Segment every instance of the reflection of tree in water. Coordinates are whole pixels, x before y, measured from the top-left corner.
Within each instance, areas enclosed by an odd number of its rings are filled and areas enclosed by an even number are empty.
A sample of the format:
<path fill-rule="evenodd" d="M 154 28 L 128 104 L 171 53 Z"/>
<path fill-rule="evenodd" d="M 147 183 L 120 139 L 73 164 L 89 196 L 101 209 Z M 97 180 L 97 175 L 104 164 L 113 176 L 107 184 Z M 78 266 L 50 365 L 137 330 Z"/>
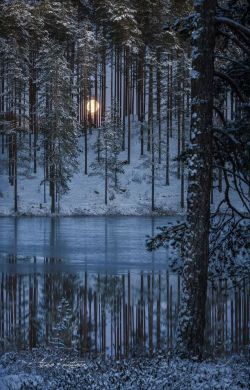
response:
<path fill-rule="evenodd" d="M 105 352 L 107 345 L 107 339 L 110 341 L 108 342 L 111 355 L 115 354 L 118 357 L 121 353 L 121 336 L 124 331 L 122 328 L 122 302 L 124 308 L 125 302 L 125 276 L 111 275 L 105 274 L 107 275 L 97 275 L 95 278 L 95 289 L 97 292 L 99 311 L 100 324 L 99 328 L 100 334 L 101 345 L 100 345 L 102 352 Z M 109 333 L 106 328 L 107 321 L 109 326 Z"/>
<path fill-rule="evenodd" d="M 167 272 L 154 272 L 128 273 L 120 275 L 78 273 L 70 274 L 55 272 L 22 274 L 14 273 L 7 269 L 0 276 L 0 339 L 1 351 L 36 347 L 40 345 L 52 345 L 59 348 L 74 349 L 83 354 L 107 353 L 119 358 L 133 354 L 152 353 L 157 350 L 173 349 L 180 297 L 180 278 Z M 207 307 L 207 325 L 206 332 L 207 348 L 211 345 L 216 346 L 219 352 L 243 350 L 249 344 L 249 277 L 240 285 L 233 285 L 222 279 L 215 281 L 209 288 Z M 11 265 L 15 265 L 17 261 L 29 261 L 10 256 L 7 261 Z M 56 259 L 43 259 L 43 264 L 55 263 Z M 31 258 L 29 262 L 41 262 L 41 259 Z"/>
<path fill-rule="evenodd" d="M 20 348 L 32 347 L 36 346 L 37 340 L 37 330 L 39 325 L 37 319 L 37 280 L 36 275 L 22 275 L 10 272 L 1 274 L 1 309 L 0 318 L 1 344 L 2 350 L 15 349 L 15 347 Z M 9 255 L 6 263 L 12 265 L 17 263 L 17 257 L 13 255 Z M 31 259 L 36 264 L 36 259 L 35 257 Z"/>
<path fill-rule="evenodd" d="M 131 354 L 142 353 L 148 350 L 151 354 L 156 349 L 170 347 L 172 344 L 174 321 L 177 317 L 176 303 L 173 299 L 173 287 L 169 280 L 168 272 L 164 277 L 159 273 L 141 273 L 136 275 L 128 273 L 126 275 L 114 276 L 107 275 L 103 276 L 98 276 L 95 283 L 101 306 L 101 316 L 104 316 L 108 326 L 107 332 L 102 330 L 101 334 L 101 338 L 108 338 L 110 348 L 109 352 L 117 357 Z M 166 327 L 169 331 L 167 336 Z M 103 318 L 101 322 L 103 325 Z"/>
<path fill-rule="evenodd" d="M 42 307 L 45 327 L 45 342 L 61 348 L 76 348 L 77 325 L 78 321 L 77 291 L 79 282 L 77 276 L 72 274 L 53 273 L 49 274 L 44 274 L 43 303 Z"/>

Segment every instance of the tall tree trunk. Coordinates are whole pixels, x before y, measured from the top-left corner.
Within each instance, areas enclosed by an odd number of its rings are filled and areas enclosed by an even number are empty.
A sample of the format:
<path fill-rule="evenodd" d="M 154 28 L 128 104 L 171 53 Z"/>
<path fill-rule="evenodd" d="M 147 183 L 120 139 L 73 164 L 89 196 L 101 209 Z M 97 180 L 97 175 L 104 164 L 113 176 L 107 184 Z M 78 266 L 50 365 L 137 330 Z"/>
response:
<path fill-rule="evenodd" d="M 126 49 L 127 70 L 126 77 L 127 98 L 127 127 L 128 131 L 127 135 L 128 151 L 127 158 L 128 164 L 130 164 L 131 156 L 131 78 L 131 67 L 130 54 L 129 49 Z"/>
<path fill-rule="evenodd" d="M 140 146 L 141 146 L 140 150 L 141 157 L 144 153 L 144 103 L 144 48 L 140 51 L 140 56 L 138 60 L 138 119 L 140 122 Z"/>
<path fill-rule="evenodd" d="M 194 1 L 195 17 L 195 30 L 193 34 L 192 85 L 191 84 L 192 96 L 191 142 L 192 154 L 189 163 L 188 192 L 187 203 L 187 230 L 184 257 L 184 263 L 182 285 L 182 303 L 180 312 L 177 342 L 177 349 L 183 356 L 201 357 L 203 352 L 205 321 L 205 311 L 207 291 L 207 280 L 209 249 L 210 203 L 212 156 L 212 127 L 213 93 L 214 55 L 215 33 L 215 25 L 214 21 L 216 4 L 216 0 Z"/>
<path fill-rule="evenodd" d="M 98 110 L 96 106 L 96 102 L 98 101 L 98 61 L 96 58 L 95 68 L 94 83 L 94 87 L 95 105 L 94 122 L 94 126 L 95 128 L 98 127 Z"/>
<path fill-rule="evenodd" d="M 54 214 L 55 212 L 55 167 L 53 163 L 52 164 L 50 170 L 50 187 L 51 205 L 51 214 Z"/>
<path fill-rule="evenodd" d="M 153 87 L 153 82 L 154 84 L 153 75 L 154 71 L 153 70 L 153 66 L 154 65 L 150 64 L 149 75 L 149 94 L 148 111 L 149 109 L 148 116 L 148 130 L 150 135 L 149 146 L 152 148 L 150 149 L 151 155 L 151 208 L 153 212 L 155 209 L 155 147 L 154 130 L 153 109 L 153 98 L 154 100 L 153 92 L 154 94 Z"/>
<path fill-rule="evenodd" d="M 177 83 L 178 94 L 176 97 L 176 104 L 177 124 L 177 128 L 178 132 L 177 137 L 178 137 L 177 148 L 178 152 L 177 171 L 177 178 L 180 179 L 181 177 L 180 161 L 181 147 L 181 91 L 181 84 L 180 75 L 179 74 Z M 180 68 L 178 66 L 178 73 L 177 71 L 178 75 L 180 72 Z"/>
<path fill-rule="evenodd" d="M 166 135 L 166 169 L 165 180 L 165 184 L 168 185 L 170 184 L 169 176 L 169 158 L 170 130 L 170 113 L 171 109 L 170 104 L 170 66 L 168 63 L 167 68 L 167 116 Z"/>
<path fill-rule="evenodd" d="M 83 75 L 84 73 L 83 87 L 84 115 L 84 141 L 84 174 L 87 175 L 88 173 L 88 127 L 89 125 L 88 120 L 87 103 L 88 97 L 87 80 L 88 76 L 87 71 L 87 67 L 85 64 L 84 66 Z"/>
<path fill-rule="evenodd" d="M 150 151 L 151 149 L 151 140 L 152 136 L 151 132 L 153 117 L 153 66 L 150 62 L 149 69 L 149 77 L 148 96 L 148 134 L 147 151 Z"/>
<path fill-rule="evenodd" d="M 126 131 L 126 122 L 127 104 L 127 69 L 126 54 L 126 50 L 124 50 L 123 55 L 123 107 L 122 112 L 123 134 L 122 150 L 125 151 L 126 145 L 125 139 Z"/>
<path fill-rule="evenodd" d="M 169 98 L 170 116 L 170 136 L 172 139 L 173 135 L 173 55 L 171 51 L 170 56 L 170 65 L 169 82 Z"/>
<path fill-rule="evenodd" d="M 4 115 L 5 109 L 5 98 L 4 94 L 5 90 L 5 65 L 3 60 L 2 59 L 1 66 L 1 71 L 0 88 L 1 92 L 0 97 L 0 106 L 1 118 L 4 119 L 5 113 Z M 4 126 L 5 125 L 1 124 L 1 150 L 3 155 L 5 151 L 5 143 L 4 130 Z"/>
<path fill-rule="evenodd" d="M 105 141 L 105 205 L 107 205 L 108 201 L 108 148 L 107 141 Z"/>
<path fill-rule="evenodd" d="M 37 160 L 36 162 L 37 156 L 36 157 L 37 147 L 37 138 L 36 117 L 36 110 L 37 100 L 36 102 L 37 94 L 36 78 L 35 59 L 35 50 L 31 48 L 30 57 L 30 69 L 29 90 L 29 104 L 30 136 L 30 152 L 31 154 L 32 144 L 32 135 L 33 137 L 33 154 L 34 162 L 33 160 L 34 166 L 34 173 L 36 173 L 37 169 Z"/>
<path fill-rule="evenodd" d="M 162 160 L 161 153 L 162 134 L 161 127 L 161 53 L 160 49 L 158 49 L 157 54 L 157 112 L 158 132 L 158 161 L 160 165 L 161 163 L 161 158 Z"/>
<path fill-rule="evenodd" d="M 185 149 L 185 73 L 183 76 L 182 88 L 181 115 L 181 153 L 184 153 Z M 182 159 L 180 163 L 181 184 L 181 206 L 183 210 L 185 203 L 184 195 L 185 187 L 185 167 L 184 162 Z"/>
<path fill-rule="evenodd" d="M 18 198 L 17 181 L 17 173 L 18 175 L 17 168 L 17 136 L 15 132 L 14 137 L 14 163 L 13 161 L 14 165 L 14 210 L 16 214 L 18 211 Z"/>
<path fill-rule="evenodd" d="M 16 97 L 17 93 L 16 88 L 16 82 L 14 82 L 14 96 L 13 103 L 14 101 L 13 114 L 13 125 L 14 129 L 13 140 L 13 169 L 14 183 L 13 181 L 14 187 L 14 210 L 16 214 L 18 210 L 18 200 L 17 181 L 17 170 L 18 166 L 17 155 L 17 124 L 16 105 Z"/>

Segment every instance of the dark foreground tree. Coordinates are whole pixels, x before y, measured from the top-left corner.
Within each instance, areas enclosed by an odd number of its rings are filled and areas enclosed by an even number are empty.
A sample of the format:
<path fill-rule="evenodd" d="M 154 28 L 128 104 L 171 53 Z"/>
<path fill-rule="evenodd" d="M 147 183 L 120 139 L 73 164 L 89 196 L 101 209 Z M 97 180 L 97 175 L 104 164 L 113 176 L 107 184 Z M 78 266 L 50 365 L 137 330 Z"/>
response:
<path fill-rule="evenodd" d="M 181 307 L 177 343 L 178 349 L 183 355 L 200 356 L 202 352 L 205 324 L 205 308 L 207 288 L 207 280 L 209 249 L 210 202 L 212 163 L 212 135 L 213 101 L 214 52 L 215 38 L 215 16 L 216 0 L 194 0 L 195 16 L 195 27 L 192 38 L 193 53 L 192 62 L 192 79 L 191 88 L 192 92 L 191 121 L 191 145 L 192 153 L 189 159 L 188 193 L 187 202 L 187 228 L 186 232 L 182 286 L 182 303 Z"/>
<path fill-rule="evenodd" d="M 249 185 L 249 164 L 250 160 L 249 145 L 249 98 L 250 94 L 248 78 L 249 70 L 249 52 L 246 48 L 246 34 L 250 35 L 248 16 L 250 8 L 231 7 L 233 2 L 228 1 L 228 7 L 218 7 L 215 14 L 215 1 L 194 1 L 195 12 L 190 26 L 190 19 L 186 19 L 188 33 L 192 24 L 192 85 L 191 144 L 181 158 L 189 161 L 189 180 L 187 206 L 187 220 L 174 226 L 161 228 L 162 232 L 148 242 L 148 248 L 152 250 L 162 245 L 177 245 L 183 261 L 178 266 L 183 275 L 183 293 L 177 341 L 178 352 L 185 356 L 200 357 L 204 349 L 205 312 L 208 277 L 226 275 L 239 283 L 244 280 L 250 269 L 250 251 L 249 238 L 250 234 Z M 210 200 L 212 193 L 212 184 L 217 182 L 216 172 L 222 197 L 212 212 L 210 210 Z M 231 109 L 225 112 L 225 107 L 228 107 L 228 91 L 225 99 L 225 82 L 230 89 L 231 99 Z M 237 202 L 232 195 L 238 196 Z M 223 174 L 224 179 L 223 186 L 221 178 Z M 228 32 L 229 26 L 233 30 Z"/>

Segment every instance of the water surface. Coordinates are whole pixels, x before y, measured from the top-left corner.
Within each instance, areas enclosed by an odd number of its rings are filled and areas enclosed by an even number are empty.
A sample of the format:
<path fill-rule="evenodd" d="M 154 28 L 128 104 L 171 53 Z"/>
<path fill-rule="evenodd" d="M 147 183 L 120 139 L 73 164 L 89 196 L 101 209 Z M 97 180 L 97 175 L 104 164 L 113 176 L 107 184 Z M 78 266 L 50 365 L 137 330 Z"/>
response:
<path fill-rule="evenodd" d="M 122 217 L 25 218 L 0 218 L 0 351 L 29 349 L 43 345 L 77 351 L 81 354 L 106 354 L 118 357 L 128 356 L 132 354 L 152 353 L 161 350 L 166 351 L 174 348 L 180 301 L 181 278 L 167 267 L 172 255 L 163 248 L 153 254 L 145 250 L 145 236 L 156 234 L 156 227 L 173 222 L 175 218 Z M 230 281 L 221 279 L 209 284 L 207 306 L 206 347 L 220 353 L 246 350 L 249 342 L 249 277 L 240 286 L 234 286 Z"/>
<path fill-rule="evenodd" d="M 47 257 L 62 260 L 59 269 L 81 271 L 85 268 L 89 270 L 98 271 L 121 272 L 129 270 L 151 269 L 155 267 L 159 269 L 166 269 L 168 253 L 164 249 L 158 250 L 157 255 L 147 252 L 145 246 L 146 235 L 153 235 L 156 231 L 157 226 L 161 226 L 174 221 L 174 218 L 128 217 L 84 217 L 44 218 L 25 217 L 21 218 L 0 218 L 0 255 L 9 254 L 36 258 L 37 267 L 39 263 L 39 259 Z M 32 270 L 32 266 L 22 266 L 22 270 L 28 271 Z"/>

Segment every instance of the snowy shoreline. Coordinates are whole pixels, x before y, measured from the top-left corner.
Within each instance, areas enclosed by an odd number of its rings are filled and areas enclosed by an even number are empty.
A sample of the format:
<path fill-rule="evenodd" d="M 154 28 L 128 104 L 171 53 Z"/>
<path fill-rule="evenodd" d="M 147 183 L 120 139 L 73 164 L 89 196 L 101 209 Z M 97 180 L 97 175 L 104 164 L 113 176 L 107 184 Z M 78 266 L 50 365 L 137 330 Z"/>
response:
<path fill-rule="evenodd" d="M 160 355 L 137 357 L 117 360 L 103 357 L 92 357 L 80 358 L 73 352 L 63 352 L 59 350 L 38 348 L 28 352 L 11 352 L 3 354 L 0 358 L 0 390 L 10 389 L 14 390 L 29 389 L 45 390 L 66 389 L 158 389 L 189 389 L 193 390 L 216 389 L 244 390 L 248 389 L 249 383 L 250 368 L 246 358 L 238 355 L 199 362 L 184 360 L 175 357 Z"/>
<path fill-rule="evenodd" d="M 92 211 L 88 211 L 84 210 L 80 212 L 79 211 L 63 212 L 51 214 L 52 213 L 48 211 L 40 212 L 37 210 L 33 211 L 25 211 L 16 213 L 12 212 L 0 212 L 0 218 L 13 217 L 13 218 L 18 217 L 33 217 L 35 218 L 39 217 L 43 218 L 52 218 L 83 217 L 171 217 L 182 218 L 186 216 L 186 210 L 181 211 L 179 210 L 169 210 L 163 211 L 161 210 L 157 211 L 145 210 L 142 212 L 138 211 L 134 211 L 128 212 L 114 210 Z M 220 212 L 218 215 L 223 215 L 228 214 Z M 250 216 L 246 213 L 245 213 L 246 217 Z"/>
<path fill-rule="evenodd" d="M 177 153 L 177 137 L 172 137 L 170 146 L 173 154 L 170 165 L 170 183 L 166 186 L 165 177 L 165 170 L 163 166 L 157 170 L 157 176 L 154 199 L 155 203 L 155 212 L 151 210 L 152 201 L 150 171 L 147 162 L 146 156 L 138 156 L 138 143 L 140 132 L 138 124 L 134 122 L 132 135 L 133 143 L 131 164 L 124 165 L 124 173 L 119 176 L 120 185 L 118 190 L 110 189 L 107 206 L 104 201 L 104 180 L 94 173 L 92 166 L 96 159 L 94 148 L 95 134 L 89 136 L 89 162 L 90 170 L 88 175 L 84 175 L 81 170 L 75 173 L 69 183 L 69 191 L 60 198 L 59 202 L 56 202 L 56 211 L 55 216 L 166 216 L 180 217 L 186 215 L 187 179 L 185 175 L 184 190 L 184 205 L 181 201 L 181 182 L 177 174 L 177 164 L 175 160 Z M 17 201 L 18 213 L 14 213 L 14 192 L 6 173 L 1 175 L 0 188 L 0 216 L 51 216 L 51 208 L 50 199 L 48 194 L 49 188 L 41 185 L 44 173 L 43 168 L 39 166 L 36 174 L 30 173 L 28 178 L 20 169 L 18 183 L 18 197 Z M 212 208 L 214 211 L 224 195 L 215 189 Z M 230 194 L 233 202 L 243 213 L 246 211 L 242 205 L 238 196 L 235 192 Z M 126 152 L 121 152 L 121 159 L 126 160 Z M 0 158 L 1 163 L 7 156 L 3 154 Z M 80 166 L 82 166 L 82 155 L 79 159 Z"/>
<path fill-rule="evenodd" d="M 125 212 L 116 212 L 118 211 L 112 212 L 109 211 L 105 212 L 100 212 L 96 213 L 92 212 L 61 213 L 57 213 L 51 214 L 50 212 L 42 213 L 33 212 L 5 213 L 0 213 L 0 218 L 7 217 L 48 217 L 52 218 L 59 217 L 97 217 L 103 216 L 112 217 L 122 217 L 120 216 L 129 217 L 183 217 L 185 214 L 185 212 L 182 213 L 177 211 L 171 211 L 161 212 L 163 211 L 158 212 L 156 211 L 152 212 L 150 211 L 141 213 L 131 212 L 123 213 Z"/>
<path fill-rule="evenodd" d="M 153 212 L 150 207 L 145 205 L 141 206 L 137 204 L 132 205 L 122 204 L 111 204 L 107 206 L 94 204 L 90 204 L 84 207 L 61 207 L 59 212 L 56 212 L 52 214 L 49 207 L 40 207 L 31 204 L 31 206 L 29 207 L 20 208 L 16 214 L 13 210 L 7 208 L 0 210 L 0 217 L 18 217 L 22 216 L 37 217 L 73 217 L 96 216 L 124 216 L 161 217 L 180 217 L 186 215 L 186 209 L 176 208 L 175 207 L 171 208 L 156 207 Z"/>

